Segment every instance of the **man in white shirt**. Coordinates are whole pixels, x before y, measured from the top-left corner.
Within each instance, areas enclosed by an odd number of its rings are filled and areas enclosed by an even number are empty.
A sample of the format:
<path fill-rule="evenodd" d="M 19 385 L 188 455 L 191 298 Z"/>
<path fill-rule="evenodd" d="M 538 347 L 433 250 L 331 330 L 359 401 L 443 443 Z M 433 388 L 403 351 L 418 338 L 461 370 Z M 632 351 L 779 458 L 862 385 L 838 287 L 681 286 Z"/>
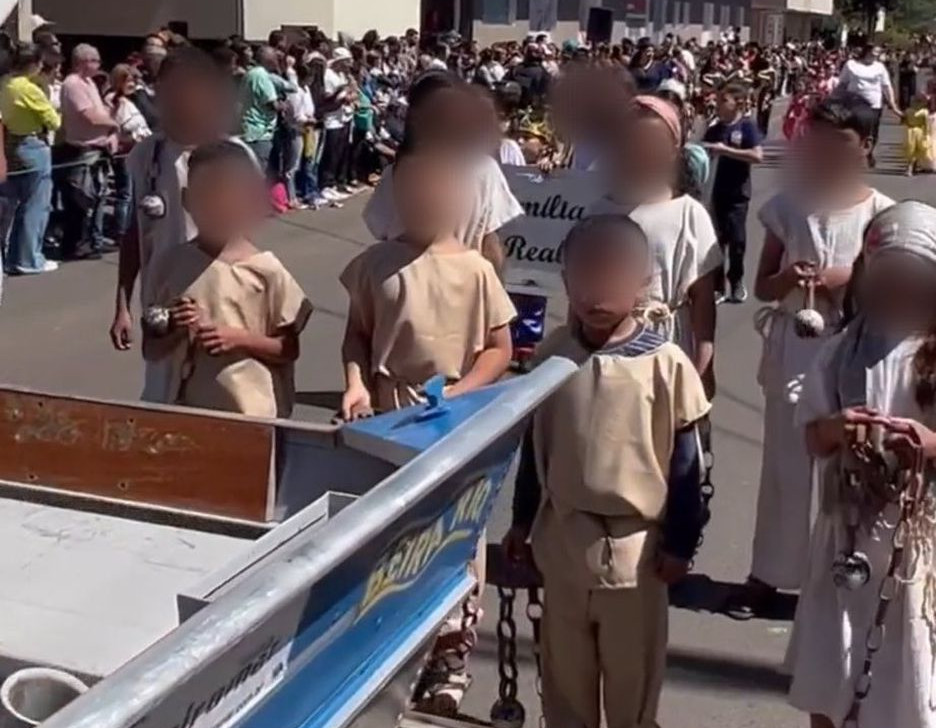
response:
<path fill-rule="evenodd" d="M 337 202 L 347 197 L 347 176 L 349 157 L 351 150 L 350 144 L 351 130 L 350 125 L 352 120 L 355 97 L 349 74 L 352 58 L 350 51 L 343 47 L 336 47 L 324 73 L 324 98 L 322 114 L 324 134 L 322 153 L 319 169 L 319 177 L 322 196 L 330 202 Z"/>
<path fill-rule="evenodd" d="M 883 63 L 878 60 L 879 50 L 874 46 L 869 44 L 864 46 L 858 58 L 847 61 L 839 78 L 837 90 L 855 94 L 863 98 L 875 111 L 876 117 L 872 140 L 872 148 L 869 153 L 868 162 L 871 167 L 875 167 L 874 147 L 877 143 L 882 112 L 885 104 L 899 117 L 902 113 L 895 102 L 892 84 L 889 73 Z"/>

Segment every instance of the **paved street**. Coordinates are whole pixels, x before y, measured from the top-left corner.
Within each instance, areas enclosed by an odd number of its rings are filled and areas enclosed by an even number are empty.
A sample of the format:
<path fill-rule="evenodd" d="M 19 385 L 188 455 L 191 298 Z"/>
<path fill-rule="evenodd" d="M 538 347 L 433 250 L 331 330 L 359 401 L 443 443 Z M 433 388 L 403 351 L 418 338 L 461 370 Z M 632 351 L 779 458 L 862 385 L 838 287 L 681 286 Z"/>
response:
<path fill-rule="evenodd" d="M 715 409 L 716 460 L 714 514 L 694 575 L 672 611 L 669 672 L 660 724 L 665 728 L 775 728 L 806 725 L 784 702 L 786 680 L 780 671 L 794 600 L 774 619 L 738 624 L 710 611 L 717 606 L 727 584 L 743 580 L 748 567 L 761 445 L 762 399 L 754 378 L 761 347 L 750 322 L 758 304 L 753 300 L 744 306 L 720 308 L 718 348 L 719 393 Z M 112 398 L 136 398 L 142 384 L 139 352 L 115 353 L 107 342 L 117 265 L 115 255 L 103 261 L 66 265 L 56 274 L 8 280 L 0 313 L 0 381 L 39 389 Z M 299 213 L 268 222 L 261 243 L 277 253 L 303 286 L 317 309 L 304 336 L 297 378 L 303 417 L 325 417 L 328 411 L 314 406 L 328 403 L 341 386 L 339 350 L 347 303 L 336 276 L 346 262 L 370 242 L 359 214 L 365 198 L 358 198 L 341 210 Z M 488 591 L 480 648 L 472 669 L 477 679 L 464 705 L 468 713 L 485 718 L 496 695 L 495 595 Z M 914 197 L 936 204 L 936 177 L 904 178 L 896 160 L 900 128 L 885 126 L 880 173 L 874 174 L 874 185 L 896 198 Z M 778 165 L 774 159 L 755 171 L 753 212 L 777 186 Z M 532 688 L 533 667 L 528 627 L 523 619 L 524 684 L 521 693 L 530 713 L 539 714 Z M 509 492 L 504 493 L 489 534 L 500 539 L 508 521 Z M 749 227 L 751 276 L 756 263 L 763 232 L 753 213 Z"/>

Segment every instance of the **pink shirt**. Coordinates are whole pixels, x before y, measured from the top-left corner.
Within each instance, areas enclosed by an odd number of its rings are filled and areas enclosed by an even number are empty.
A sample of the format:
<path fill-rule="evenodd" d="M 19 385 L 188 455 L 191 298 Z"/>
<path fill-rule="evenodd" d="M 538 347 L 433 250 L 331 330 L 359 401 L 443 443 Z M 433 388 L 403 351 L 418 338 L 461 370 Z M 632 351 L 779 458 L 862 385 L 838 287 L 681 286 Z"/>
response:
<path fill-rule="evenodd" d="M 105 115 L 110 113 L 101 96 L 96 85 L 92 79 L 72 73 L 63 82 L 61 92 L 61 103 L 62 125 L 65 141 L 70 144 L 81 146 L 106 147 L 109 143 L 109 138 L 112 128 L 94 124 L 85 119 L 82 112 L 95 108 Z"/>

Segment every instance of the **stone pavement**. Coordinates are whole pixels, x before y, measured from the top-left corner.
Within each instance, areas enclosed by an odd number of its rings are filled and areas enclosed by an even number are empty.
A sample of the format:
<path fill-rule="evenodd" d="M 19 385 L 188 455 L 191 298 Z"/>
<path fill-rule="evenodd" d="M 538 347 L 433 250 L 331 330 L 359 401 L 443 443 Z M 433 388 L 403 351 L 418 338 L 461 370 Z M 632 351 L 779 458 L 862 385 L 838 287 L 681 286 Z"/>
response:
<path fill-rule="evenodd" d="M 750 321 L 758 304 L 753 300 L 743 306 L 727 306 L 719 309 L 718 358 L 719 391 L 714 414 L 716 457 L 714 514 L 694 574 L 672 610 L 669 669 L 660 722 L 664 728 L 784 728 L 805 725 L 805 720 L 784 704 L 786 680 L 780 669 L 794 605 L 792 597 L 774 619 L 738 624 L 714 612 L 727 585 L 744 580 L 748 567 L 760 458 L 762 399 L 754 378 L 761 347 Z M 66 265 L 52 275 L 8 280 L 0 313 L 0 382 L 52 391 L 110 398 L 137 398 L 142 384 L 139 350 L 118 354 L 110 348 L 107 332 L 111 320 L 117 257 L 111 256 L 102 261 Z M 347 303 L 336 276 L 346 262 L 370 242 L 359 215 L 365 199 L 359 197 L 340 210 L 298 213 L 268 221 L 260 242 L 281 257 L 317 307 L 302 340 L 303 354 L 296 373 L 302 417 L 327 418 L 342 384 L 339 351 Z M 488 588 L 480 642 L 473 664 L 475 681 L 463 707 L 469 713 L 485 719 L 496 694 L 496 594 Z M 904 178 L 898 160 L 900 128 L 890 123 L 884 129 L 881 162 L 872 183 L 894 198 L 916 198 L 936 204 L 936 177 Z M 521 696 L 528 708 L 527 725 L 535 725 L 538 716 L 529 628 L 522 616 L 524 598 L 518 598 L 522 679 Z M 754 172 L 754 212 L 778 186 L 778 155 L 772 152 L 768 161 Z M 500 539 L 509 522 L 510 488 L 506 488 L 489 531 L 491 539 Z M 748 261 L 752 277 L 764 232 L 752 212 L 749 228 L 750 251 Z"/>

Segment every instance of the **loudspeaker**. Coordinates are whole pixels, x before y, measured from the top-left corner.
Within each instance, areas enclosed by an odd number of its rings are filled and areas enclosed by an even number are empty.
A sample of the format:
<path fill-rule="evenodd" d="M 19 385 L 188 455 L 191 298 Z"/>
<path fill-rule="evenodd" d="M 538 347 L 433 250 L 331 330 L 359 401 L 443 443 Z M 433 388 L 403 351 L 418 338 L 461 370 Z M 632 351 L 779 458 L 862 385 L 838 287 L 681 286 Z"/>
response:
<path fill-rule="evenodd" d="M 588 41 L 593 47 L 597 44 L 611 44 L 613 25 L 613 10 L 599 7 L 590 7 L 588 15 L 586 36 Z"/>

